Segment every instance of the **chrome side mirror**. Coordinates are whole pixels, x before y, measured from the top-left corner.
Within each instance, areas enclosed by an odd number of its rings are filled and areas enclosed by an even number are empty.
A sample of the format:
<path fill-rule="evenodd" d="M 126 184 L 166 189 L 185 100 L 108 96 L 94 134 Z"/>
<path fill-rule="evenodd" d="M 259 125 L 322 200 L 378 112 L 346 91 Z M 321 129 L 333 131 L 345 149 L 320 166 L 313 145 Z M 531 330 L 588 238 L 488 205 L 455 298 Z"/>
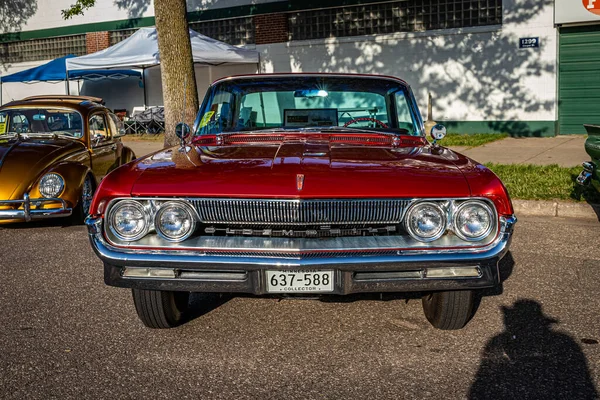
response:
<path fill-rule="evenodd" d="M 446 135 L 446 127 L 441 124 L 437 124 L 432 127 L 430 134 L 435 144 L 437 140 L 442 140 Z"/>
<path fill-rule="evenodd" d="M 191 131 L 190 126 L 182 122 L 181 122 L 176 125 L 175 129 L 175 133 L 178 138 L 183 141 L 189 137 Z"/>
<path fill-rule="evenodd" d="M 185 141 L 189 136 L 191 131 L 190 126 L 182 122 L 181 122 L 177 124 L 175 128 L 175 132 L 176 136 L 180 139 L 180 147 L 179 152 L 183 152 L 187 151 L 187 149 Z"/>

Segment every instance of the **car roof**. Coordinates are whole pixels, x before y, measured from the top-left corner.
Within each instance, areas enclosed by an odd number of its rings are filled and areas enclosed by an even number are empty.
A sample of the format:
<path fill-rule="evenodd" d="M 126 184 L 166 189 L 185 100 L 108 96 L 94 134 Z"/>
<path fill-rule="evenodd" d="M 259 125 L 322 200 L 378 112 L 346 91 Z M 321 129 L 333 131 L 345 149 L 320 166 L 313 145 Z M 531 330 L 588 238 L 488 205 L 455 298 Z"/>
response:
<path fill-rule="evenodd" d="M 391 80 L 408 87 L 409 86 L 407 82 L 399 78 L 393 76 L 370 74 L 340 73 L 328 73 L 312 72 L 306 73 L 272 73 L 250 74 L 235 75 L 221 78 L 214 81 L 212 85 L 228 80 L 243 79 L 275 78 L 283 78 L 287 77 L 292 78 L 296 78 L 305 76 L 308 77 L 336 77 L 359 78 L 363 78 L 380 79 Z"/>
<path fill-rule="evenodd" d="M 39 95 L 37 96 L 31 96 L 23 99 L 10 102 L 0 107 L 0 109 L 15 108 L 26 106 L 56 107 L 71 108 L 82 113 L 86 113 L 99 108 L 108 110 L 103 104 L 103 100 L 97 97 L 85 96 L 57 95 Z"/>

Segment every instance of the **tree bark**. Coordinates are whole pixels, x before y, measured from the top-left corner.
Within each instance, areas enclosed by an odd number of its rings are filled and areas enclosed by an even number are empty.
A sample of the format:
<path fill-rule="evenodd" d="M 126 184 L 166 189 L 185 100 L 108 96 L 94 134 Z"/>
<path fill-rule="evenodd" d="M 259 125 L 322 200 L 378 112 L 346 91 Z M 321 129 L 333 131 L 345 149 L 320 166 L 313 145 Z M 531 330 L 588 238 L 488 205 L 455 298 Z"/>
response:
<path fill-rule="evenodd" d="M 186 0 L 154 0 L 155 16 L 161 65 L 161 75 L 163 91 L 163 101 L 165 112 L 165 136 L 164 143 L 165 147 L 177 145 L 179 141 L 175 134 L 175 127 L 178 122 L 185 122 L 192 125 L 199 107 L 192 52 L 187 17 Z M 184 111 L 184 82 L 186 83 L 185 98 L 185 114 Z"/>

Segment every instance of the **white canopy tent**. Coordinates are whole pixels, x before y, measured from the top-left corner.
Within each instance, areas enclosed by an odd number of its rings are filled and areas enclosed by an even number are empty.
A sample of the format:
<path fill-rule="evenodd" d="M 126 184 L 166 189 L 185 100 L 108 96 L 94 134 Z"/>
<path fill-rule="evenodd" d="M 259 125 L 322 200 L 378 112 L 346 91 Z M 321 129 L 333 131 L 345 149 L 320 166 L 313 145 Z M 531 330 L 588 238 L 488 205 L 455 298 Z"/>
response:
<path fill-rule="evenodd" d="M 141 28 L 130 37 L 104 50 L 83 56 L 66 59 L 67 74 L 71 71 L 78 70 L 103 69 L 124 68 L 122 67 L 145 69 L 160 65 L 160 56 L 158 46 L 158 38 L 156 28 Z M 259 56 L 258 51 L 235 47 L 200 34 L 189 29 L 194 63 L 210 66 L 244 64 L 255 64 L 258 68 Z M 144 89 L 144 107 L 146 104 L 145 74 L 143 71 L 142 78 Z"/>

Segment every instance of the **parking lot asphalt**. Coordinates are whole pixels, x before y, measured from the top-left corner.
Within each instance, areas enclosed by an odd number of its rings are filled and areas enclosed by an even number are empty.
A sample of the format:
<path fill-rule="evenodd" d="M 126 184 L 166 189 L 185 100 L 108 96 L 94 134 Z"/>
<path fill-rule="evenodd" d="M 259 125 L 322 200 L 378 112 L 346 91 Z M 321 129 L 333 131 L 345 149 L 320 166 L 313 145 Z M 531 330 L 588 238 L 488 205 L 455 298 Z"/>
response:
<path fill-rule="evenodd" d="M 91 250 L 84 227 L 49 223 L 0 227 L 0 399 L 93 398 L 302 399 L 505 398 L 549 398 L 580 399 L 597 398 L 600 385 L 600 224 L 594 220 L 550 218 L 522 218 L 517 226 L 511 252 L 502 264 L 503 294 L 490 293 L 482 299 L 476 314 L 463 331 L 441 331 L 431 328 L 422 314 L 420 301 L 412 296 L 358 296 L 324 301 L 245 297 L 193 296 L 195 318 L 179 328 L 163 331 L 146 329 L 137 318 L 129 290 L 104 286 L 102 266 Z"/>

